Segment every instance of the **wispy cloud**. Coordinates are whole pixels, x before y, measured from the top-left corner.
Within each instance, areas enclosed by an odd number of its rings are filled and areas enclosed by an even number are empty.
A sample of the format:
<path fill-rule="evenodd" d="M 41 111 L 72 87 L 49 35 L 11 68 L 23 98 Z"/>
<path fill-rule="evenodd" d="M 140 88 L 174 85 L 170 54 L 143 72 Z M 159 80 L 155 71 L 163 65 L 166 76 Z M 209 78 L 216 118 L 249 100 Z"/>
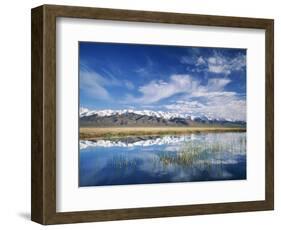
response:
<path fill-rule="evenodd" d="M 136 87 L 134 85 L 131 81 L 125 80 L 124 83 L 126 87 L 130 90 L 132 90 Z"/>
<path fill-rule="evenodd" d="M 147 76 L 151 74 L 154 70 L 154 63 L 150 57 L 149 56 L 145 56 L 145 63 L 144 65 L 137 68 L 135 70 L 136 73 L 142 76 Z"/>
<path fill-rule="evenodd" d="M 246 63 L 246 56 L 243 54 L 239 53 L 234 57 L 225 56 L 221 53 L 217 52 L 214 51 L 213 55 L 208 57 L 198 56 L 185 56 L 181 57 L 181 63 L 184 64 L 188 65 L 186 70 L 193 72 L 207 72 L 217 74 L 222 74 L 226 76 L 230 75 L 232 72 L 237 71 L 241 71 L 245 69 Z"/>
<path fill-rule="evenodd" d="M 84 91 L 86 93 L 92 98 L 102 98 L 106 100 L 108 100 L 111 98 L 109 93 L 106 89 L 105 86 L 109 84 L 108 80 L 103 77 L 99 74 L 93 71 L 88 71 L 84 69 L 85 70 L 80 70 L 80 90 Z"/>
<path fill-rule="evenodd" d="M 127 95 L 127 101 L 132 102 L 138 103 L 149 104 L 161 101 L 163 99 L 168 98 L 174 95 L 179 94 L 184 94 L 190 96 L 201 96 L 208 95 L 212 92 L 220 91 L 232 80 L 220 78 L 214 78 L 209 80 L 207 85 L 201 85 L 199 81 L 195 79 L 190 75 L 182 74 L 175 74 L 170 77 L 169 81 L 165 81 L 161 80 L 156 81 L 154 80 L 145 85 L 141 86 L 138 90 L 141 95 L 140 97 L 135 97 L 131 95 Z"/>
<path fill-rule="evenodd" d="M 136 97 L 129 95 L 128 94 L 127 101 L 137 103 L 148 104 L 157 102 L 163 99 L 168 98 L 176 94 L 183 93 L 187 93 L 193 90 L 192 89 L 192 88 L 196 88 L 198 83 L 198 82 L 192 80 L 191 76 L 187 75 L 172 75 L 169 80 L 168 82 L 161 80 L 156 81 L 152 81 L 145 85 L 141 86 L 138 90 L 142 95 L 141 97 Z"/>
<path fill-rule="evenodd" d="M 160 76 L 165 77 L 167 72 L 172 71 L 170 70 L 174 67 L 172 66 L 166 66 L 164 67 L 165 71 L 162 71 L 163 67 L 161 64 L 161 61 L 153 59 L 148 55 L 146 55 L 144 59 L 144 62 L 137 64 L 137 68 L 134 68 L 133 71 L 135 73 L 135 77 L 138 77 L 145 80 L 155 79 L 159 79 Z"/>
<path fill-rule="evenodd" d="M 232 73 L 234 71 L 239 71 L 243 69 L 246 65 L 246 59 L 245 55 L 240 54 L 233 58 L 226 57 L 216 52 L 215 52 L 214 56 L 208 58 L 207 61 L 208 65 L 208 69 L 210 72 L 217 73 L 222 73 L 228 75 Z"/>
<path fill-rule="evenodd" d="M 207 85 L 199 85 L 191 94 L 191 96 L 209 96 L 209 95 L 214 93 L 215 92 L 220 92 L 224 89 L 226 85 L 230 83 L 231 81 L 230 79 L 222 78 L 211 78 L 213 79 L 209 79 Z M 194 81 L 196 81 L 195 79 Z"/>
<path fill-rule="evenodd" d="M 197 57 L 195 56 L 183 56 L 181 57 L 180 58 L 180 62 L 183 64 L 194 65 L 196 63 L 197 59 Z"/>
<path fill-rule="evenodd" d="M 130 81 L 129 80 L 119 79 L 113 74 L 111 69 L 101 68 L 102 69 L 98 72 L 88 67 L 89 66 L 83 63 L 80 63 L 80 89 L 85 92 L 89 96 L 92 98 L 99 99 L 111 100 L 110 91 L 106 88 L 109 86 L 119 87 L 121 88 L 125 86 L 127 89 L 132 90 L 135 88 L 134 84 Z"/>
<path fill-rule="evenodd" d="M 195 65 L 198 66 L 205 65 L 206 63 L 205 59 L 201 56 L 197 59 L 197 60 Z"/>

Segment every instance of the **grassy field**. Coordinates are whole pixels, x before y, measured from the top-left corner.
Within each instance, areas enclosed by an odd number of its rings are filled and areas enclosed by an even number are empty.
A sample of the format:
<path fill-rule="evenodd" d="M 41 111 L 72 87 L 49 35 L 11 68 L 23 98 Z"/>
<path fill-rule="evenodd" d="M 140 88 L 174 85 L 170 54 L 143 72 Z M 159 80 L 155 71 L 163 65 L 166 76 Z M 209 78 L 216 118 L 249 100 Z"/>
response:
<path fill-rule="evenodd" d="M 177 135 L 190 133 L 207 132 L 245 132 L 246 128 L 219 127 L 103 127 L 105 128 L 99 127 L 80 127 L 80 139 L 85 139 L 89 140 L 94 139 L 111 139 L 123 137 L 138 136 L 143 136 L 147 135 L 151 136 L 156 135 Z"/>

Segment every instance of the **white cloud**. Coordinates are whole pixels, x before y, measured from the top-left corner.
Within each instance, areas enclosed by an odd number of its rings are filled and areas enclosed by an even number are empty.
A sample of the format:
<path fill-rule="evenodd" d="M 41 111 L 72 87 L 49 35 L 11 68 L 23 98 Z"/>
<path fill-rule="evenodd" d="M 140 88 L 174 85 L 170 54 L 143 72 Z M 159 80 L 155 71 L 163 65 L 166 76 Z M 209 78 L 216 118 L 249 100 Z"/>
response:
<path fill-rule="evenodd" d="M 221 91 L 223 91 L 226 85 L 230 83 L 231 81 L 230 79 L 222 78 L 211 78 L 213 79 L 209 79 L 207 84 L 205 85 L 200 84 L 196 79 L 193 79 L 193 83 L 197 81 L 197 83 L 194 83 L 194 86 L 192 90 L 188 96 L 191 97 L 198 97 L 209 96 L 213 95 L 217 93 L 221 93 Z M 231 93 L 229 92 L 224 92 L 227 93 Z"/>
<path fill-rule="evenodd" d="M 124 83 L 126 87 L 130 90 L 133 90 L 135 88 L 133 83 L 129 81 L 125 80 Z"/>
<path fill-rule="evenodd" d="M 108 92 L 105 88 L 104 86 L 108 84 L 109 84 L 108 80 L 103 77 L 99 74 L 93 71 L 81 70 L 80 73 L 80 89 L 84 90 L 87 94 L 93 98 L 111 99 L 110 98 L 110 96 Z"/>
<path fill-rule="evenodd" d="M 223 89 L 224 89 L 225 86 L 231 82 L 231 80 L 230 79 L 222 78 L 213 78 L 208 80 L 208 83 L 207 87 L 209 91 L 219 91 Z"/>
<path fill-rule="evenodd" d="M 154 74 L 154 69 L 152 68 L 156 65 L 155 64 L 149 56 L 146 56 L 146 62 L 144 66 L 138 67 L 135 71 L 138 75 L 146 77 L 152 74 L 153 72 Z"/>
<path fill-rule="evenodd" d="M 218 73 L 223 73 L 227 75 L 231 73 L 232 72 L 224 67 L 226 66 L 217 65 L 209 64 L 209 69 L 208 67 L 209 72 Z"/>
<path fill-rule="evenodd" d="M 192 65 L 195 63 L 195 60 L 193 56 L 184 56 L 180 58 L 180 62 L 183 64 L 187 64 Z"/>
<path fill-rule="evenodd" d="M 136 87 L 134 85 L 131 81 L 125 80 L 120 80 L 113 75 L 109 70 L 103 69 L 102 72 L 104 74 L 100 74 L 94 71 L 89 69 L 86 65 L 82 65 L 80 72 L 80 89 L 85 91 L 90 97 L 98 99 L 98 98 L 102 98 L 103 99 L 108 100 L 112 99 L 109 92 L 106 88 L 108 86 L 115 86 L 120 87 L 125 86 L 127 89 L 132 90 Z"/>
<path fill-rule="evenodd" d="M 237 54 L 237 56 L 233 57 L 229 57 L 225 56 L 220 53 L 216 52 L 214 52 L 213 56 L 206 58 L 205 58 L 201 56 L 197 57 L 191 56 L 185 56 L 181 57 L 180 61 L 181 63 L 189 65 L 188 67 L 187 65 L 187 70 L 193 72 L 208 72 L 218 74 L 229 75 L 234 71 L 240 71 L 244 69 L 246 65 L 246 56 L 243 54 Z"/>
<path fill-rule="evenodd" d="M 238 55 L 234 58 L 229 58 L 217 53 L 215 53 L 214 56 L 208 58 L 206 62 L 207 62 L 208 67 L 208 71 L 211 72 L 219 74 L 220 73 L 227 75 L 231 74 L 234 71 L 239 71 L 243 69 L 246 65 L 246 59 L 245 55 L 239 54 L 241 55 Z"/>
<path fill-rule="evenodd" d="M 196 64 L 196 66 L 205 65 L 206 63 L 206 62 L 202 56 L 201 56 L 197 59 Z"/>
<path fill-rule="evenodd" d="M 197 101 L 188 101 L 180 100 L 178 101 L 177 101 L 173 104 L 165 105 L 165 108 L 174 112 L 185 112 L 183 113 L 194 111 L 194 110 L 202 108 L 204 105 L 201 103 Z"/>
<path fill-rule="evenodd" d="M 163 99 L 168 98 L 174 95 L 182 93 L 182 94 L 192 96 L 203 96 L 210 95 L 210 92 L 221 91 L 225 86 L 232 81 L 229 79 L 221 78 L 217 78 L 209 79 L 207 85 L 201 85 L 200 82 L 189 75 L 183 74 L 177 74 L 171 76 L 168 82 L 162 80 L 152 81 L 145 85 L 141 86 L 138 90 L 142 95 L 141 97 L 134 97 L 130 95 L 127 96 L 127 102 L 141 103 L 145 104 L 149 104 L 157 102 Z"/>
<path fill-rule="evenodd" d="M 142 94 L 142 96 L 138 98 L 130 96 L 127 97 L 127 101 L 138 103 L 148 104 L 152 103 L 157 102 L 163 99 L 168 98 L 176 94 L 182 93 L 186 93 L 190 92 L 194 89 L 192 88 L 197 88 L 198 82 L 193 80 L 191 76 L 189 75 L 173 75 L 169 78 L 171 79 L 167 82 L 166 82 L 162 80 L 156 81 L 152 81 L 146 85 L 139 87 L 138 91 Z"/>

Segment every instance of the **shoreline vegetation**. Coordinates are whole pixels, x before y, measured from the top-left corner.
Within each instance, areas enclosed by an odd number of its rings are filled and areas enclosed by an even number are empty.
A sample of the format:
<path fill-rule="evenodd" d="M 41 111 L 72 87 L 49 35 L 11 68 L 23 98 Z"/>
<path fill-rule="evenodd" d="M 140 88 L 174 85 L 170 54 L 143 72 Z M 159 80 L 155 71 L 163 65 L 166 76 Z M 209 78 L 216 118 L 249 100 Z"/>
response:
<path fill-rule="evenodd" d="M 192 133 L 213 132 L 246 132 L 246 128 L 242 127 L 80 127 L 80 131 L 79 136 L 81 140 L 87 140 L 110 139 L 116 139 L 124 137 L 144 136 L 148 136 L 171 135 L 180 135 Z"/>

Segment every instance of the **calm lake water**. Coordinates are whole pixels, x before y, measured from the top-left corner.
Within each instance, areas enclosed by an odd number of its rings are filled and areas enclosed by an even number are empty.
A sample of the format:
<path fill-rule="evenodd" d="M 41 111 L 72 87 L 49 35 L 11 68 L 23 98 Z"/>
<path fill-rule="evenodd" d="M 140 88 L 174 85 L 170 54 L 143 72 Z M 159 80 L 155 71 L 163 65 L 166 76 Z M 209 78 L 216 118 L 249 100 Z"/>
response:
<path fill-rule="evenodd" d="M 128 184 L 137 184 L 160 183 L 201 181 L 234 180 L 239 180 L 246 179 L 246 132 L 236 133 L 202 133 L 176 136 L 170 135 L 165 136 L 149 137 L 146 136 L 114 140 L 80 141 L 79 170 L 79 186 L 123 185 Z"/>

